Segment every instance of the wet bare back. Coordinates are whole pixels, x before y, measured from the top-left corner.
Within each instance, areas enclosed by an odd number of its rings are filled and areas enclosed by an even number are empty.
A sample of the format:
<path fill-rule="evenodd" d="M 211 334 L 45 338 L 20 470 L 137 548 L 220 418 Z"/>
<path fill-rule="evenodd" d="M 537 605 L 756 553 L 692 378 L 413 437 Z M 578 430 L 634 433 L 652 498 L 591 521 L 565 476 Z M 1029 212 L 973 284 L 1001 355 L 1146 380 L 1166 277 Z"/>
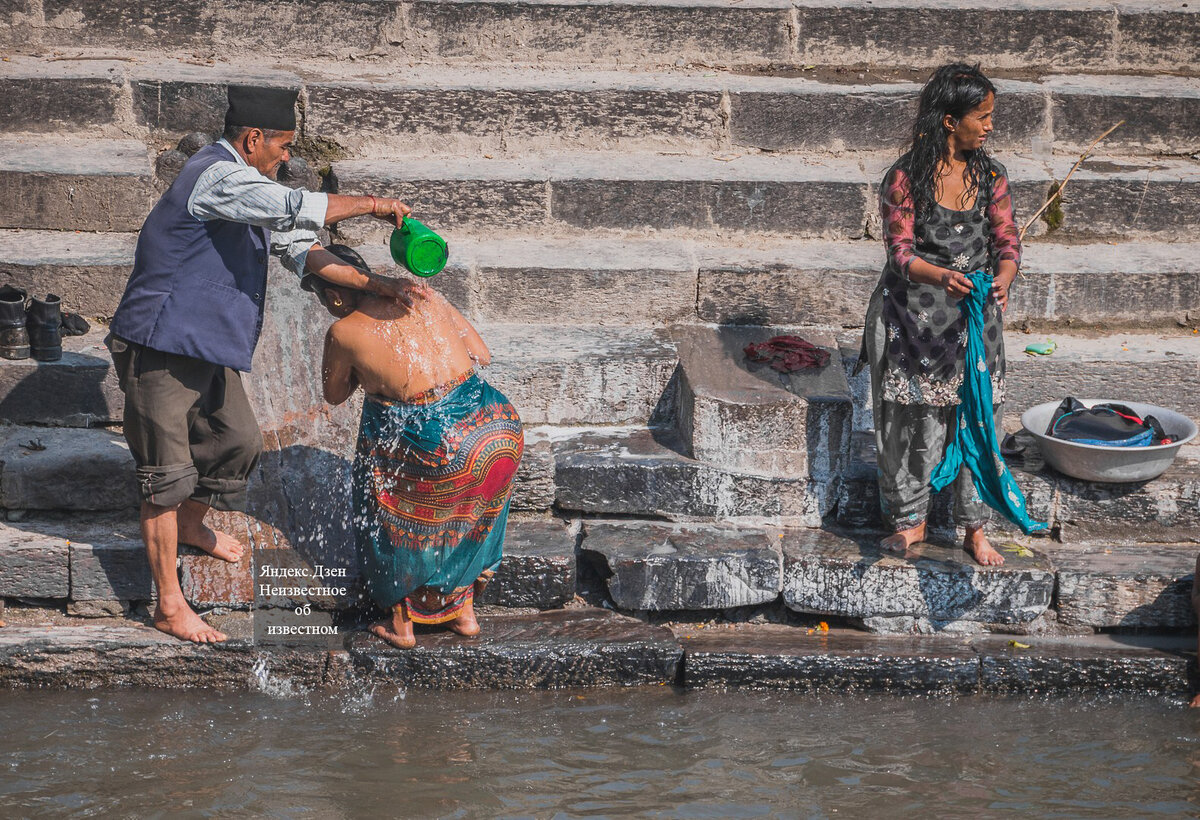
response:
<path fill-rule="evenodd" d="M 415 293 L 411 310 L 392 300 L 373 296 L 362 298 L 355 312 L 336 322 L 330 329 L 330 337 L 338 359 L 351 368 L 353 380 L 367 392 L 392 399 L 407 400 L 437 386 L 448 383 L 470 370 L 476 361 L 486 364 L 489 360 L 487 349 L 475 330 L 446 299 L 430 288 Z"/>

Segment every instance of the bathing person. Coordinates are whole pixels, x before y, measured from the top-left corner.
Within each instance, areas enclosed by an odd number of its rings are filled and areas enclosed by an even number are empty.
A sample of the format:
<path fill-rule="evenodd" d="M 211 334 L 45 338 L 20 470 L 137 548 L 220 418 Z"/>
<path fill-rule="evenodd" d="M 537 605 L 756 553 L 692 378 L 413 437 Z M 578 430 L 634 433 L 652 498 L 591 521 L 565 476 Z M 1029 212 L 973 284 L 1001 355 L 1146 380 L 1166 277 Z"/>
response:
<path fill-rule="evenodd" d="M 523 431 L 517 412 L 504 396 L 473 372 L 474 364 L 488 365 L 491 355 L 476 330 L 440 295 L 424 285 L 414 292 L 411 306 L 340 286 L 314 274 L 301 281 L 337 319 L 327 332 L 323 368 L 324 395 L 329 404 L 341 404 L 361 385 L 365 394 L 352 481 L 352 517 L 360 568 L 370 596 L 391 617 L 370 627 L 373 633 L 401 649 L 414 647 L 413 623 L 447 624 L 452 631 L 469 636 L 479 632 L 473 604 L 501 561 L 512 483 L 523 452 Z M 349 247 L 331 246 L 329 250 L 369 274 L 366 264 Z"/>
<path fill-rule="evenodd" d="M 187 604 L 177 578 L 177 543 L 191 544 L 225 561 L 240 562 L 243 548 L 231 535 L 213 531 L 202 523 L 208 509 L 244 510 L 247 478 L 262 448 L 262 435 L 243 389 L 241 372 L 248 372 L 263 320 L 269 252 L 296 274 L 311 270 L 342 286 L 366 290 L 381 296 L 408 300 L 412 283 L 367 275 L 320 248 L 315 230 L 346 218 L 369 214 L 398 225 L 410 209 L 397 199 L 330 195 L 290 189 L 275 181 L 280 164 L 289 159 L 295 124 L 295 90 L 230 86 L 223 138 L 193 155 L 148 216 L 139 235 L 131 277 L 111 323 L 110 347 L 124 399 L 124 433 L 137 466 L 141 527 L 158 596 L 153 625 L 174 637 L 200 643 L 225 641 L 226 636 L 203 621 Z"/>
<path fill-rule="evenodd" d="M 870 299 L 865 325 L 863 359 L 870 367 L 883 521 L 893 534 L 880 541 L 883 549 L 901 554 L 925 537 L 931 475 L 945 454 L 948 429 L 954 419 L 964 372 L 967 326 L 959 301 L 973 289 L 968 274 L 981 269 L 995 277 L 984 310 L 984 351 L 994 393 L 993 418 L 998 422 L 1003 401 L 1005 366 L 1002 314 L 1019 265 L 1021 250 L 1005 168 L 987 155 L 985 143 L 992 130 L 996 88 L 976 67 L 956 63 L 938 68 L 922 90 L 909 150 L 885 173 L 880 199 L 888 261 Z M 965 527 L 964 548 L 983 566 L 1004 563 L 982 532 L 989 513 L 975 490 L 969 470 L 964 464 L 953 483 L 956 523 Z"/>

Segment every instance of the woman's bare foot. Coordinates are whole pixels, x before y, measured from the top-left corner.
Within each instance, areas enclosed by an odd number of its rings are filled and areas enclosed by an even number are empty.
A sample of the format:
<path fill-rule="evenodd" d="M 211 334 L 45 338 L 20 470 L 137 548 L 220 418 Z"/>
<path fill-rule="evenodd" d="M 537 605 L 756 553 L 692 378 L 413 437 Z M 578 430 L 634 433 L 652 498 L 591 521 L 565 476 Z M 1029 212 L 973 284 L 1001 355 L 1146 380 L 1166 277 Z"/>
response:
<path fill-rule="evenodd" d="M 415 647 L 416 643 L 412 622 L 407 616 L 403 603 L 394 606 L 392 618 L 372 624 L 369 628 L 370 632 L 390 644 L 401 649 L 410 649 Z"/>
<path fill-rule="evenodd" d="M 990 544 L 984 533 L 982 528 L 967 527 L 962 548 L 970 553 L 976 562 L 984 566 L 998 566 L 1004 564 L 1005 560 Z"/>
<path fill-rule="evenodd" d="M 879 543 L 880 548 L 886 552 L 902 555 L 906 554 L 909 547 L 925 539 L 927 525 L 923 522 L 916 526 L 905 530 L 899 531 L 883 539 Z"/>
<path fill-rule="evenodd" d="M 182 598 L 178 601 L 160 601 L 152 618 L 153 625 L 162 632 L 182 640 L 202 644 L 225 642 L 227 636 L 207 623 L 196 614 Z"/>
<path fill-rule="evenodd" d="M 473 602 L 467 602 L 459 616 L 448 624 L 448 628 L 455 633 L 468 637 L 477 635 L 481 630 L 474 612 L 473 606 Z"/>

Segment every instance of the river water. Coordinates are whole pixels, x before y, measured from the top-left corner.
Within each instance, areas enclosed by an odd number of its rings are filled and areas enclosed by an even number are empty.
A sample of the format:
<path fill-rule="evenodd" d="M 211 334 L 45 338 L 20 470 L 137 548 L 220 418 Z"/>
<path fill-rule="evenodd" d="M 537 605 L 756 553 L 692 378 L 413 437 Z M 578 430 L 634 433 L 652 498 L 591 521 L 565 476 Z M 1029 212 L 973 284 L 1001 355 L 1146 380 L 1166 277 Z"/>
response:
<path fill-rule="evenodd" d="M 781 693 L 676 692 L 669 688 L 480 693 L 381 692 L 356 697 L 299 694 L 272 683 L 272 693 L 228 694 L 147 690 L 0 693 L 0 816 L 361 818 L 374 817 L 526 817 L 801 818 L 1066 817 L 1194 817 L 1200 814 L 1200 711 L 1165 701 L 1091 702 L 986 698 L 821 697 Z"/>

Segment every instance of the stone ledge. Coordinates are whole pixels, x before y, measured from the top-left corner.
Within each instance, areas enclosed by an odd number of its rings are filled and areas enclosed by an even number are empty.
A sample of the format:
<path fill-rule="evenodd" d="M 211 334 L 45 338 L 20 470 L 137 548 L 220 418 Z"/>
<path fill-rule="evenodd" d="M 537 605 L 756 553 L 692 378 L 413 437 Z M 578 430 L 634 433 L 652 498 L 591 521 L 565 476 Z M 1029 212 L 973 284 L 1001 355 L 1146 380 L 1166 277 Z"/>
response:
<path fill-rule="evenodd" d="M 871 636 L 839 630 L 811 635 L 796 627 L 766 625 L 725 629 L 676 629 L 676 634 L 685 650 L 684 679 L 687 687 L 720 687 L 776 690 L 785 689 L 818 693 L 881 692 L 897 694 L 950 695 L 972 693 L 978 690 L 979 662 L 975 652 L 956 641 Z"/>
<path fill-rule="evenodd" d="M 709 610 L 758 605 L 776 600 L 782 587 L 782 558 L 772 533 L 764 530 L 712 525 L 621 524 L 588 521 L 580 550 L 597 555 L 606 569 L 608 589 L 614 603 L 623 610 Z"/>
<path fill-rule="evenodd" d="M 874 534 L 852 538 L 817 530 L 792 530 L 784 535 L 784 602 L 795 611 L 865 619 L 871 626 L 887 627 L 887 619 L 898 617 L 924 618 L 946 630 L 962 621 L 980 624 L 1023 624 L 1034 620 L 1050 607 L 1055 583 L 1054 571 L 1045 556 L 1035 553 L 1033 557 L 1006 556 L 1002 567 L 980 567 L 960 550 L 922 543 L 903 558 L 879 551 Z"/>
<path fill-rule="evenodd" d="M 379 687 L 449 689 L 514 689 L 657 684 L 825 692 L 870 692 L 943 696 L 973 693 L 1182 697 L 1195 685 L 1194 637 L 1100 635 L 1074 639 L 1025 638 L 1023 646 L 1006 639 L 886 638 L 839 630 L 809 635 L 801 628 L 769 625 L 671 631 L 600 610 L 588 609 L 539 614 L 486 617 L 479 637 L 467 640 L 446 631 L 418 633 L 419 648 L 403 652 L 362 631 L 345 634 L 345 649 L 257 647 L 240 638 L 215 647 L 185 644 L 125 619 L 85 625 L 15 625 L 0 629 L 0 688 L 87 689 L 115 686 L 299 692 L 320 688 L 360 691 Z M 242 614 L 239 628 L 219 624 L 230 635 L 245 634 L 249 619 Z"/>
<path fill-rule="evenodd" d="M 1057 616 L 1060 623 L 1098 628 L 1187 628 L 1196 626 L 1196 616 L 1191 599 L 1197 555 L 1197 544 L 1175 546 L 1091 545 L 1073 548 L 1057 548 L 1049 551 L 1057 576 L 1056 604 Z"/>
<path fill-rule="evenodd" d="M 505 607 L 533 607 L 546 610 L 563 606 L 574 598 L 576 589 L 575 534 L 567 523 L 559 520 L 530 520 L 510 519 L 504 545 L 504 556 L 497 574 L 477 600 L 478 604 Z"/>

